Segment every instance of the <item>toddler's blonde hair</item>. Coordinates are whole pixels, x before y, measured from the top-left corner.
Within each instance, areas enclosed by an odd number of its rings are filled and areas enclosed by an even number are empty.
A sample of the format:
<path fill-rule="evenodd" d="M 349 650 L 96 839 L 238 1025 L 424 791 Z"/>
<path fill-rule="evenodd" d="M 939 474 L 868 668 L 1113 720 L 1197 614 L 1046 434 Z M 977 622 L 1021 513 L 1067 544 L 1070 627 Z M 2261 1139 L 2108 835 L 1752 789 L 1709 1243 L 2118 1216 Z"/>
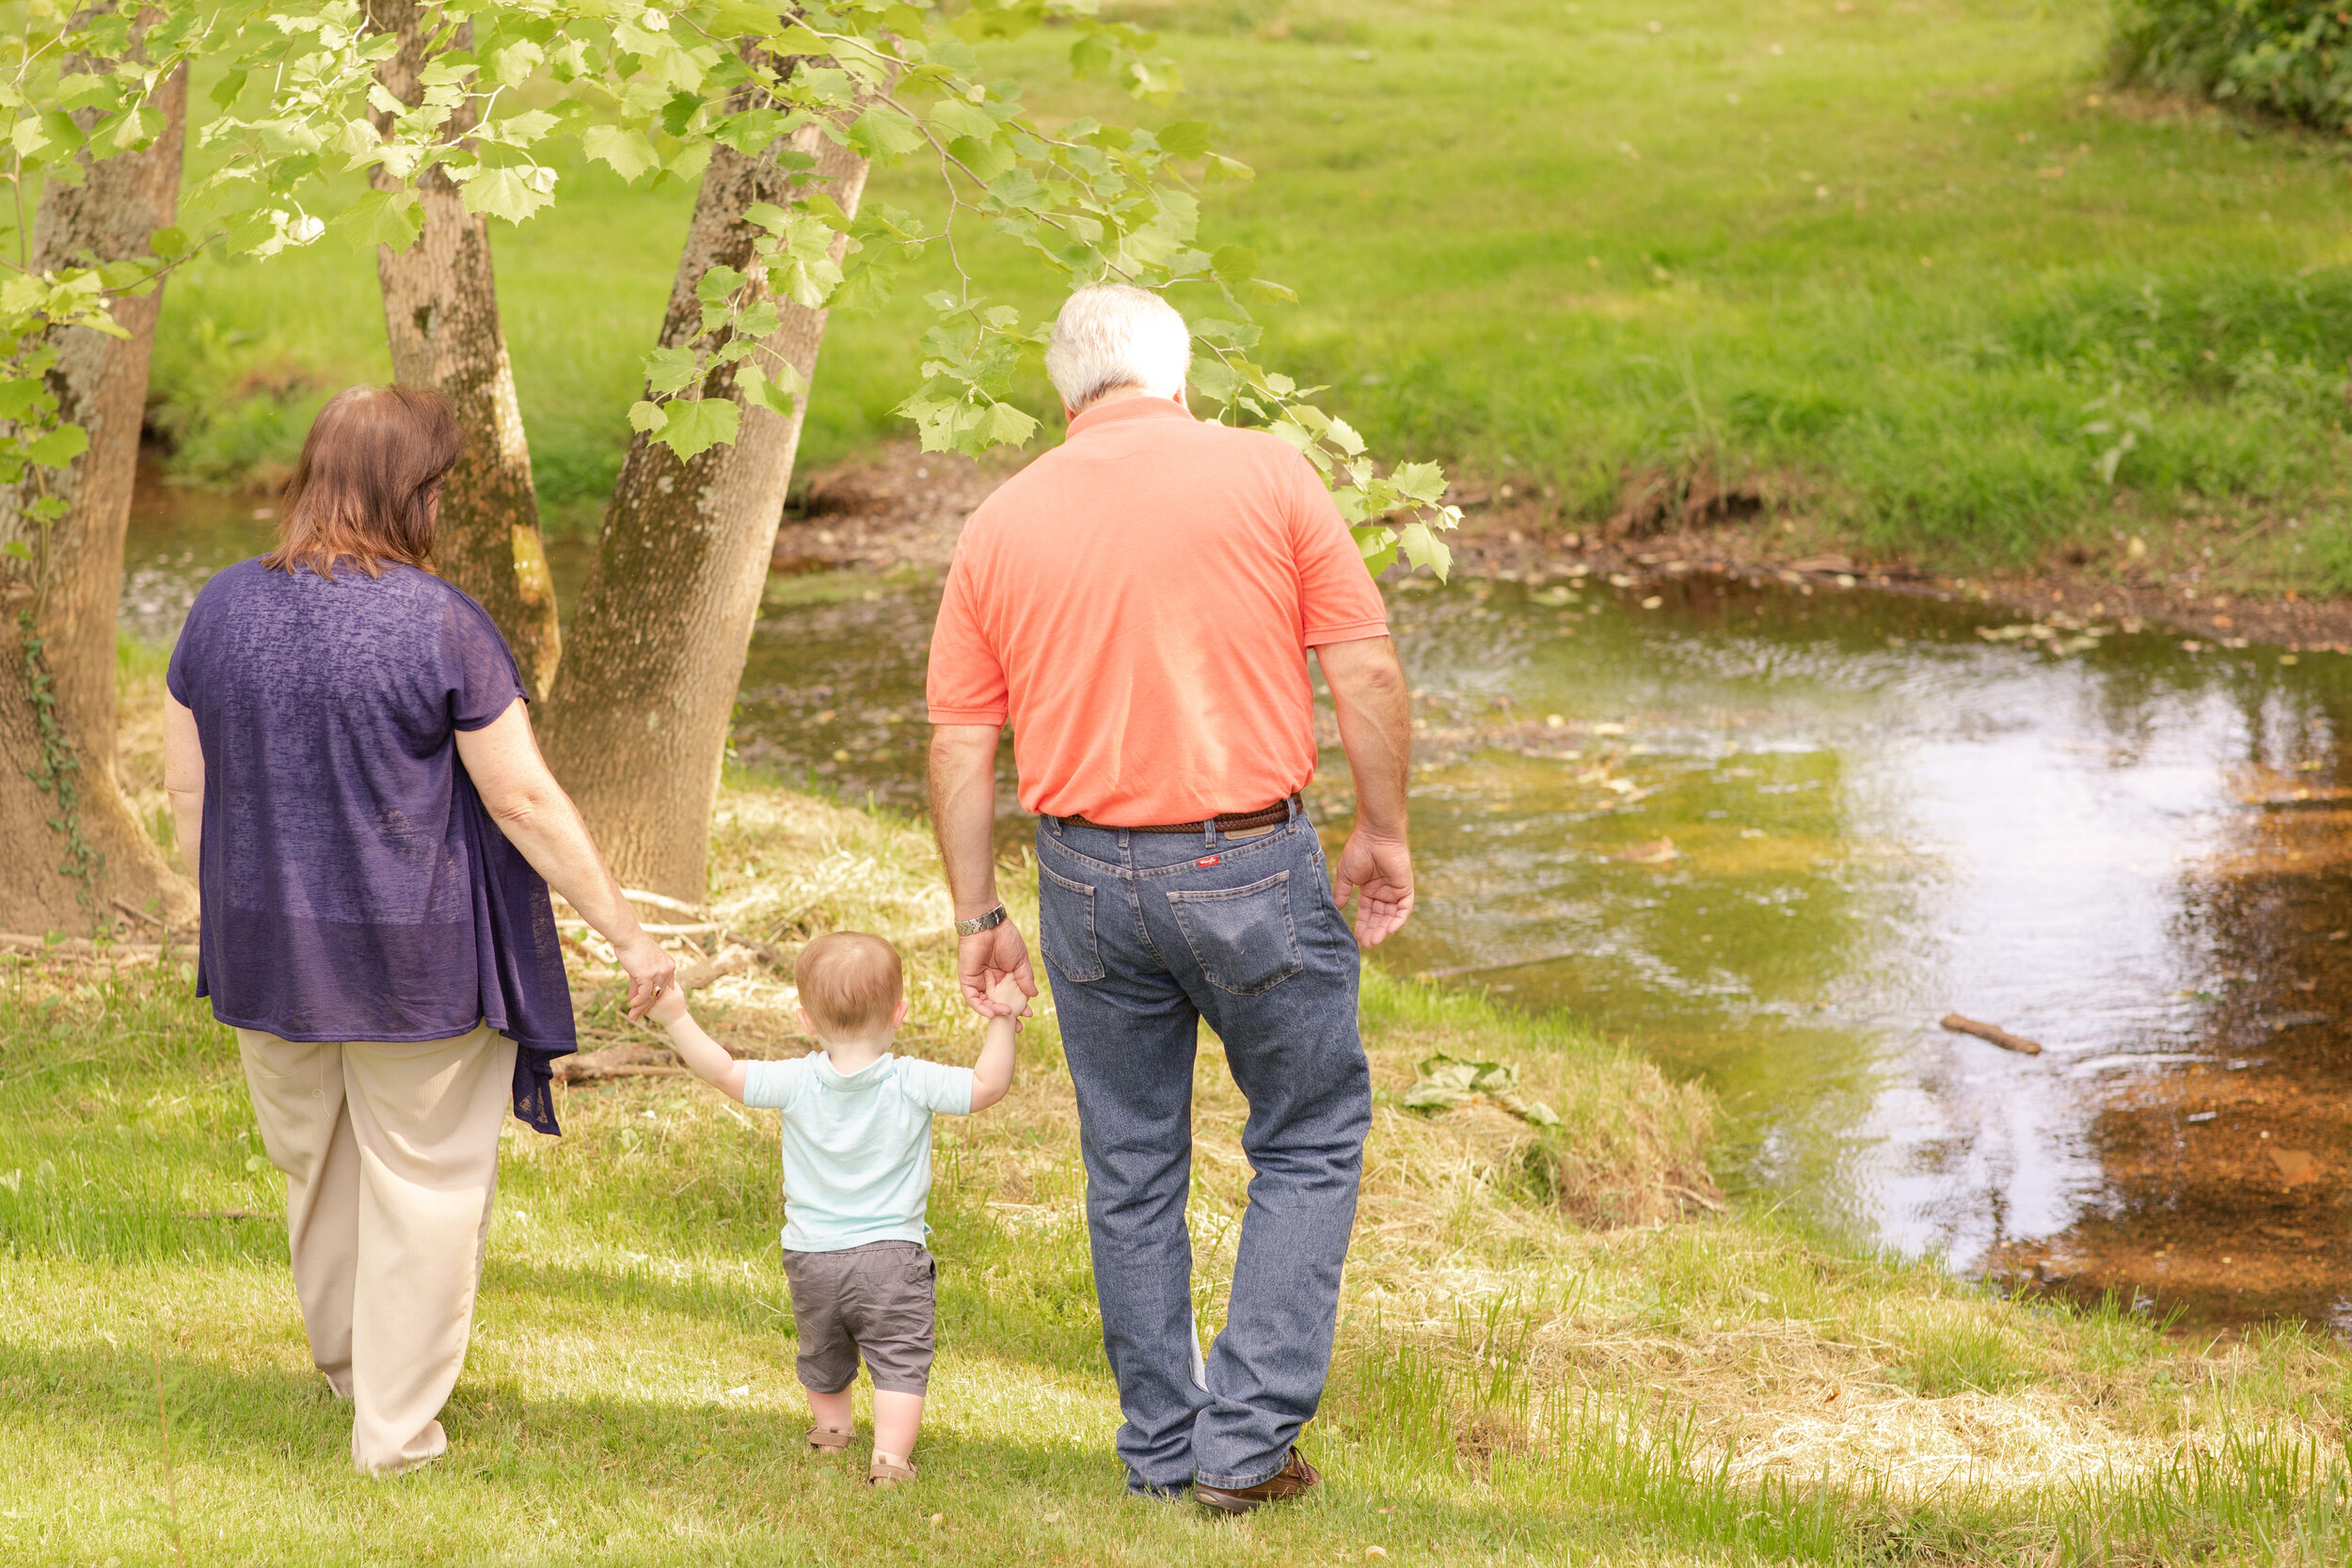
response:
<path fill-rule="evenodd" d="M 795 961 L 795 978 L 800 1003 L 823 1037 L 857 1039 L 891 1026 L 892 1013 L 904 993 L 901 958 L 891 943 L 879 936 L 857 932 L 834 932 L 819 937 L 805 945 Z"/>

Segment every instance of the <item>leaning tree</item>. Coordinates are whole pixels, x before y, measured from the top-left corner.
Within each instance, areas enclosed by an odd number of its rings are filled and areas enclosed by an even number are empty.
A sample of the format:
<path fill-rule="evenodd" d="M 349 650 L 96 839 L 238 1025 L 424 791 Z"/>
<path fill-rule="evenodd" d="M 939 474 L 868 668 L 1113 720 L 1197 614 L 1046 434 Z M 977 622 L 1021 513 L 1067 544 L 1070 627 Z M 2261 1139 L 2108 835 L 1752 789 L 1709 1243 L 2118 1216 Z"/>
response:
<path fill-rule="evenodd" d="M 0 87 L 16 109 L 5 172 L 14 199 L 0 211 L 0 598 L 12 637 L 0 654 L 0 923 L 34 933 L 90 927 L 120 903 L 172 918 L 193 911 L 193 897 L 136 821 L 115 784 L 115 642 L 124 536 L 165 271 L 187 250 L 172 227 L 182 182 L 187 22 L 103 5 L 67 18 L 31 6 L 21 36 L 0 43 Z M 27 198 L 38 182 L 40 198 L 29 226 Z"/>
<path fill-rule="evenodd" d="M 444 514 L 451 575 L 488 604 L 549 696 L 541 719 L 551 757 L 628 881 L 675 897 L 698 898 L 725 735 L 828 309 L 845 299 L 879 300 L 907 262 L 940 245 L 955 262 L 956 288 L 935 294 L 921 381 L 902 407 L 929 451 L 977 451 L 1028 439 L 1037 422 L 1009 401 L 1013 378 L 1041 353 L 1045 329 L 988 300 L 955 245 L 975 224 L 1016 240 L 1057 277 L 1188 290 L 1197 337 L 1194 390 L 1223 418 L 1262 423 L 1294 441 L 1327 474 L 1375 571 L 1403 554 L 1444 569 L 1442 477 L 1431 464 L 1377 468 L 1358 436 L 1287 378 L 1256 363 L 1249 306 L 1285 297 L 1245 247 L 1197 245 L 1197 186 L 1249 171 L 1211 150 L 1206 126 L 1185 120 L 1149 132 L 1082 119 L 1051 124 L 1023 107 L 1016 84 L 983 78 L 977 44 L 1053 20 L 1071 27 L 1073 67 L 1156 100 L 1176 86 L 1147 34 L 1093 17 L 1089 0 L 977 0 L 954 13 L 878 0 L 777 8 L 746 0 L 526 0 L 502 5 L 328 2 L 215 7 L 184 26 L 223 66 L 200 135 L 215 166 L 188 194 L 194 242 L 264 256 L 336 230 L 376 248 L 400 375 L 453 391 L 477 451 Z M 587 587 L 558 657 L 490 270 L 485 218 L 521 223 L 560 197 L 556 160 L 567 147 L 628 178 L 700 182 L 683 252 Z M 936 173 L 935 218 L 860 203 L 868 166 L 909 159 Z M 31 399 L 12 430 L 20 465 L 71 457 L 63 407 Z M 55 329 L 38 309 L 8 318 L 21 347 Z M 45 374 L 20 354 L 12 386 Z"/>

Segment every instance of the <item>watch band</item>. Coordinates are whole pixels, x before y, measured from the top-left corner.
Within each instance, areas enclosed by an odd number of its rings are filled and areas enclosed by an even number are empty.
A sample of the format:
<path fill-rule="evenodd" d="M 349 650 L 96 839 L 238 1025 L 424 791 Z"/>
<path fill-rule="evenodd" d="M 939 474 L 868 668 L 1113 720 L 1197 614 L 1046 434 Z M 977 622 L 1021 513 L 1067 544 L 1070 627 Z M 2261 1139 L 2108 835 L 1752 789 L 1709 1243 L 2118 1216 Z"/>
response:
<path fill-rule="evenodd" d="M 954 930 L 960 938 L 982 933 L 1005 923 L 1009 916 L 1005 906 L 1000 902 L 990 911 L 976 918 L 955 922 Z"/>

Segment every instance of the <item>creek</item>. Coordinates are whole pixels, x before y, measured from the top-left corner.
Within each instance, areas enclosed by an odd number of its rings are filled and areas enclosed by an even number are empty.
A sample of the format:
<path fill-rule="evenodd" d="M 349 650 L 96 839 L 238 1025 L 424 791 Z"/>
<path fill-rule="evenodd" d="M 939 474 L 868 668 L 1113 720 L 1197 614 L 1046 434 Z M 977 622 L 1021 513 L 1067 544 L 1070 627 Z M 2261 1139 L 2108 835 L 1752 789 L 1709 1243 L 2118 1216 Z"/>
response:
<path fill-rule="evenodd" d="M 1389 594 L 1422 724 L 1415 798 L 1419 912 L 1379 961 L 1535 1009 L 1563 1009 L 1712 1089 L 1726 1111 L 1716 1164 L 1727 1187 L 1772 1194 L 1843 1235 L 2017 1287 L 2100 1296 L 2216 1326 L 2288 1317 L 2352 1331 L 2352 1054 L 2344 1045 L 2352 968 L 2352 657 L 2209 644 L 2090 614 L 2040 621 L 1929 596 L 1740 581 L 1668 569 L 1649 578 L 1408 583 Z M 937 585 L 836 574 L 772 580 L 740 691 L 739 758 L 848 800 L 917 810 L 924 749 L 923 664 Z M 248 500 L 142 485 L 129 536 L 122 624 L 133 637 L 167 643 L 209 572 L 266 546 L 267 526 Z M 1327 742 L 1312 801 L 1331 843 L 1347 828 L 1344 758 Z M 2028 1057 L 1938 1027 L 1950 1011 L 1996 1023 L 2046 1048 Z M 571 547 L 552 561 L 567 600 L 585 564 Z M 1003 843 L 1027 832 L 1008 798 Z"/>

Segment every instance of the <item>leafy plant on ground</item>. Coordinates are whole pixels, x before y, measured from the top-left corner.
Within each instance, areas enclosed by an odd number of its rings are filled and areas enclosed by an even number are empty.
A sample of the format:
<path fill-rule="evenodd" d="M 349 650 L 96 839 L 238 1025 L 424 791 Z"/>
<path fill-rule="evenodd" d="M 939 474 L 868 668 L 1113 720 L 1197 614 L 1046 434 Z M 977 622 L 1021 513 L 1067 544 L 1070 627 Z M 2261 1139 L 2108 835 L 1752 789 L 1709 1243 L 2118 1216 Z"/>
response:
<path fill-rule="evenodd" d="M 2116 7 L 2111 56 L 2117 75 L 2169 90 L 2208 95 L 2223 103 L 2300 120 L 2332 132 L 2352 133 L 2352 20 L 2329 0 L 2121 0 Z"/>

